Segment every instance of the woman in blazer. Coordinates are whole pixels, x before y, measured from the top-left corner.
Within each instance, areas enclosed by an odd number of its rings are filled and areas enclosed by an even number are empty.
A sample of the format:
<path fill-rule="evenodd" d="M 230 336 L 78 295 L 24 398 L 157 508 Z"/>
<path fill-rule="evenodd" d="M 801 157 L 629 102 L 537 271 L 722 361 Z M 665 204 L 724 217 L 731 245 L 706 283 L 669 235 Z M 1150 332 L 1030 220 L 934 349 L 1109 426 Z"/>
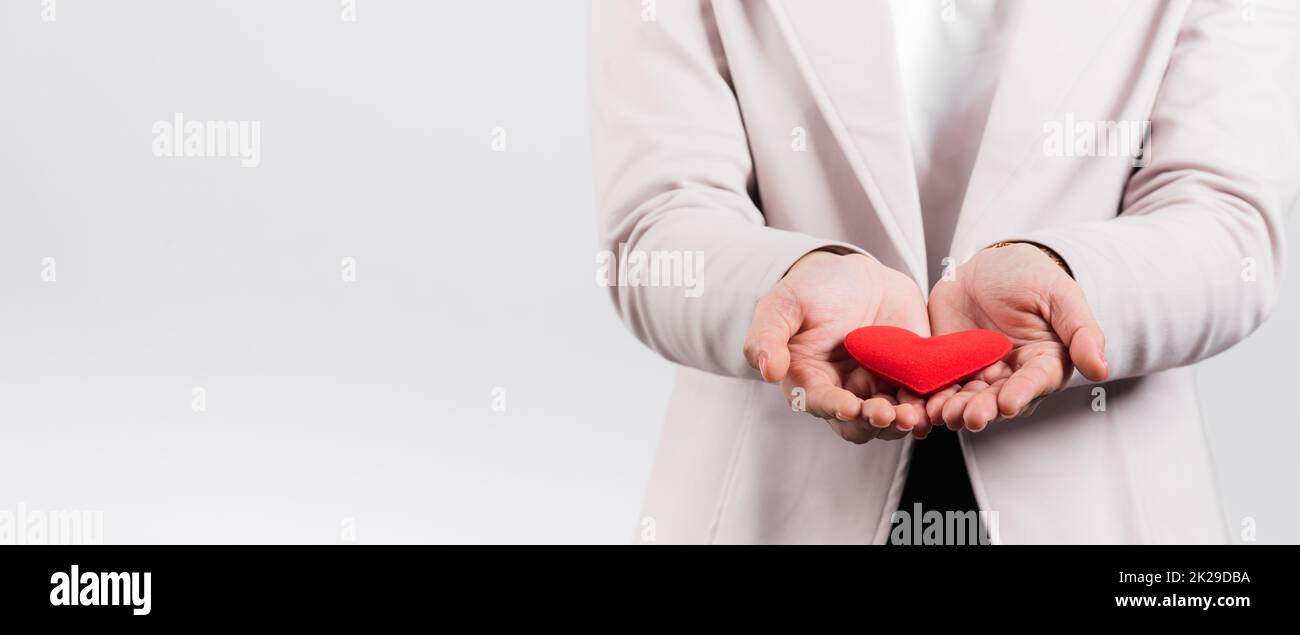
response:
<path fill-rule="evenodd" d="M 789 0 L 594 1 L 592 75 L 594 158 L 602 242 L 611 250 L 704 254 L 702 292 L 627 283 L 610 287 L 618 313 L 634 335 L 679 367 L 644 507 L 645 538 L 661 543 L 885 543 L 903 496 L 914 451 L 959 428 L 959 473 L 982 511 L 998 513 L 990 538 L 1001 543 L 1211 543 L 1229 540 L 1199 413 L 1191 365 L 1239 342 L 1265 319 L 1275 298 L 1284 258 L 1282 216 L 1296 201 L 1300 169 L 1296 74 L 1297 12 L 1293 2 L 1107 0 L 986 7 L 963 17 L 964 4 L 933 3 L 935 24 L 909 24 L 892 3 Z M 895 324 L 925 335 L 975 328 L 999 329 L 1014 341 L 1013 353 L 977 378 L 932 396 L 901 393 L 848 364 L 839 344 L 849 329 L 866 324 Z M 971 33 L 936 38 L 938 48 L 917 49 L 930 29 L 967 28 L 966 18 L 980 25 L 967 51 L 982 58 L 945 85 L 920 72 Z M 1141 131 L 1134 153 L 1097 145 L 1122 142 L 1126 123 Z M 964 156 L 954 174 L 934 171 L 950 153 Z M 937 118 L 924 113 L 956 103 L 965 109 Z M 935 470 L 940 490 L 953 476 Z"/>

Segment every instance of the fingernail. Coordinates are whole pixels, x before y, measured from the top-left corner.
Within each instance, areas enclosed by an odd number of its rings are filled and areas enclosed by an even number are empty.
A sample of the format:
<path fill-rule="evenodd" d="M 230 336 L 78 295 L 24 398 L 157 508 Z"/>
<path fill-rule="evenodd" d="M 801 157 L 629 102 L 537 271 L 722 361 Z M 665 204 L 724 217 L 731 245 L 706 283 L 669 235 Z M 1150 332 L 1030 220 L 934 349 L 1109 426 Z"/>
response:
<path fill-rule="evenodd" d="M 758 356 L 758 364 L 760 373 L 766 381 L 766 366 L 768 359 L 768 355 L 766 351 L 761 351 Z"/>

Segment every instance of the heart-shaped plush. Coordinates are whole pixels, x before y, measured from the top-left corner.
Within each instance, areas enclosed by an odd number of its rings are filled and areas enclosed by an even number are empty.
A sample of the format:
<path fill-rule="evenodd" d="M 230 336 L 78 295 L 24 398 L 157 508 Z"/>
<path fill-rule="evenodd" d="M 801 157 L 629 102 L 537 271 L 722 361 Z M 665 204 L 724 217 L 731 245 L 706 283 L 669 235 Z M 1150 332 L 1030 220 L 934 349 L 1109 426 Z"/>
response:
<path fill-rule="evenodd" d="M 889 326 L 868 326 L 856 329 L 847 335 L 844 346 L 850 354 L 860 365 L 893 384 L 908 388 L 922 395 L 940 390 L 976 373 L 998 361 L 1012 349 L 1012 343 L 1002 334 L 987 330 L 970 330 L 924 338 L 906 329 Z"/>

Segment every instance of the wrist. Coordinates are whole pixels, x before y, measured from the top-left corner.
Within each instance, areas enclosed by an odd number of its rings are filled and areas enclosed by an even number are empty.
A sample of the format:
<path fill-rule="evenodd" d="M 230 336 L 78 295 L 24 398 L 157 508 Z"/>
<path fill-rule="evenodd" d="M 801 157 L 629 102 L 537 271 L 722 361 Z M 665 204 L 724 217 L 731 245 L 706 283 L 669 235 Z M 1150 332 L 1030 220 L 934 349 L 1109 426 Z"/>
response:
<path fill-rule="evenodd" d="M 1020 240 L 1009 240 L 1007 241 L 1000 241 L 989 245 L 986 249 L 991 250 L 1004 248 L 1016 245 L 1023 245 L 1035 248 L 1073 279 L 1074 275 L 1072 270 L 1066 261 L 1057 252 L 1046 246 L 1036 242 Z"/>
<path fill-rule="evenodd" d="M 859 258 L 863 265 L 874 264 L 875 260 L 869 256 L 855 251 L 843 251 L 832 248 L 822 248 L 807 253 L 794 262 L 786 272 L 786 276 L 802 265 L 811 265 L 819 262 L 824 263 L 835 263 L 856 262 Z M 847 258 L 853 260 L 843 260 Z"/>

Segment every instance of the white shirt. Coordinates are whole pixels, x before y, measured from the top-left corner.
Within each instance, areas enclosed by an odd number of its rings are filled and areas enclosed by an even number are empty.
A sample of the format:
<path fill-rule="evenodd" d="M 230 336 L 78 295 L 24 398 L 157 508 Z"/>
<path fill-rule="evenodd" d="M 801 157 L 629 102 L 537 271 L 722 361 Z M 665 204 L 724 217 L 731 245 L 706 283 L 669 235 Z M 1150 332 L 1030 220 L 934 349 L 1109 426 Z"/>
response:
<path fill-rule="evenodd" d="M 942 275 L 942 258 L 949 255 L 952 236 L 978 149 L 1003 60 L 1014 2 L 999 0 L 892 0 L 892 11 L 908 127 L 920 197 L 931 285 Z"/>

